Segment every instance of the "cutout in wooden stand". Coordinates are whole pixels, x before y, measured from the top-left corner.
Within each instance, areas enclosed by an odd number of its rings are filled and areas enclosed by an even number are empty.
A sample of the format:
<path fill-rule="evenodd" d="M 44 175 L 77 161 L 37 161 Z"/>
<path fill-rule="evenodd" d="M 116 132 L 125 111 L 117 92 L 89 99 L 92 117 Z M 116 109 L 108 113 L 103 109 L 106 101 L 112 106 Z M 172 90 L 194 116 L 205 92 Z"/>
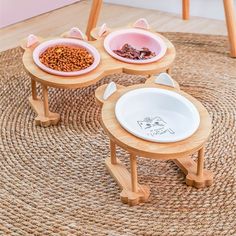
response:
<path fill-rule="evenodd" d="M 211 171 L 204 169 L 204 148 L 211 132 L 211 120 L 207 111 L 199 101 L 180 90 L 177 82 L 173 80 L 174 87 L 170 87 L 168 80 L 166 84 L 163 80 L 160 80 L 160 85 L 156 76 L 152 76 L 147 80 L 145 84 L 136 85 L 125 87 L 117 85 L 117 91 L 113 93 L 105 100 L 103 98 L 104 91 L 106 90 L 106 85 L 99 87 L 95 92 L 97 104 L 102 105 L 101 118 L 101 123 L 104 130 L 110 139 L 110 149 L 111 155 L 105 161 L 107 169 L 114 178 L 122 190 L 120 194 L 121 201 L 130 205 L 135 205 L 147 201 L 150 194 L 150 190 L 149 186 L 138 184 L 137 161 L 137 156 L 160 160 L 173 160 L 186 175 L 186 184 L 197 188 L 201 188 L 209 186 L 213 183 L 213 175 Z M 115 112 L 117 101 L 127 94 L 138 89 L 154 89 L 170 91 L 180 95 L 191 102 L 197 110 L 200 117 L 200 123 L 198 129 L 189 137 L 181 141 L 169 143 L 159 143 L 147 141 L 133 135 L 121 127 L 116 117 Z M 116 146 L 119 146 L 130 153 L 130 174 L 125 166 L 116 156 Z M 196 163 L 190 156 L 195 153 L 198 153 L 198 159 Z M 135 116 L 131 111 L 131 116 Z"/>

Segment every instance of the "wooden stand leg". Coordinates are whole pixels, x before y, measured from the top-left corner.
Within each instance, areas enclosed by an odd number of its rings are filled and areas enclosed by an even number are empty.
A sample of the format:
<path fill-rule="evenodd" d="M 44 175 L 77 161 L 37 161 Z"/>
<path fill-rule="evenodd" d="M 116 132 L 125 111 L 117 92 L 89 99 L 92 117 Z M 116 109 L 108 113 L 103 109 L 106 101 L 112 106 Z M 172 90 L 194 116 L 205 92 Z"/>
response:
<path fill-rule="evenodd" d="M 232 0 L 224 0 L 224 4 L 225 14 L 226 21 L 228 32 L 228 36 L 230 45 L 230 49 L 231 53 L 230 52 L 231 57 L 236 57 L 236 19 L 234 5 L 234 1 Z"/>
<path fill-rule="evenodd" d="M 190 0 L 182 0 L 182 19 L 185 20 L 189 20 L 189 12 L 190 4 Z"/>
<path fill-rule="evenodd" d="M 111 139 L 110 141 L 110 146 L 111 160 L 111 164 L 117 164 L 116 153 L 116 145 Z"/>
<path fill-rule="evenodd" d="M 43 97 L 44 109 L 44 115 L 45 117 L 49 117 L 49 112 L 48 97 L 48 90 L 47 86 L 43 85 L 42 86 Z"/>
<path fill-rule="evenodd" d="M 132 154 L 130 154 L 130 162 L 131 176 L 132 190 L 133 192 L 137 192 L 138 179 L 137 174 L 137 167 L 136 156 Z"/>
<path fill-rule="evenodd" d="M 60 115 L 56 113 L 53 113 L 49 111 L 48 98 L 48 90 L 47 86 L 43 85 L 42 84 L 43 100 L 41 100 L 38 96 L 37 98 L 36 83 L 33 79 L 31 82 L 32 94 L 32 95 L 29 99 L 30 104 L 33 109 L 37 115 L 37 116 L 35 119 L 35 121 L 36 125 L 40 125 L 45 127 L 50 125 L 54 125 L 58 123 L 60 119 Z"/>
<path fill-rule="evenodd" d="M 203 148 L 199 150 L 198 155 L 197 170 L 197 174 L 199 178 L 202 178 L 203 177 L 204 163 L 204 157 L 205 149 L 203 146 Z"/>
<path fill-rule="evenodd" d="M 96 26 L 100 12 L 102 4 L 102 0 L 93 0 L 92 2 L 92 6 L 90 12 L 88 23 L 87 27 L 86 34 L 89 40 L 92 40 L 92 38 L 90 34 L 91 30 L 96 27 Z"/>
<path fill-rule="evenodd" d="M 213 183 L 213 174 L 211 171 L 204 169 L 204 155 L 205 149 L 203 146 L 198 152 L 198 158 L 197 163 L 190 157 L 188 157 L 176 159 L 174 161 L 186 175 L 186 184 L 197 188 L 201 188 L 209 186 Z"/>
<path fill-rule="evenodd" d="M 32 79 L 31 80 L 31 85 L 32 99 L 37 100 L 37 94 L 36 85 L 36 81 Z"/>
<path fill-rule="evenodd" d="M 125 166 L 118 158 L 114 158 L 115 156 L 115 144 L 111 141 L 110 145 L 111 149 L 111 157 L 108 157 L 105 161 L 106 166 L 111 175 L 115 180 L 118 184 L 122 191 L 120 194 L 120 197 L 122 202 L 130 205 L 131 206 L 144 202 L 148 199 L 150 194 L 150 190 L 149 186 L 144 185 L 140 185 L 137 180 L 137 173 L 136 156 L 132 154 L 130 155 L 131 173 L 132 174 L 130 174 Z M 115 164 L 111 164 L 114 163 L 115 161 Z"/>

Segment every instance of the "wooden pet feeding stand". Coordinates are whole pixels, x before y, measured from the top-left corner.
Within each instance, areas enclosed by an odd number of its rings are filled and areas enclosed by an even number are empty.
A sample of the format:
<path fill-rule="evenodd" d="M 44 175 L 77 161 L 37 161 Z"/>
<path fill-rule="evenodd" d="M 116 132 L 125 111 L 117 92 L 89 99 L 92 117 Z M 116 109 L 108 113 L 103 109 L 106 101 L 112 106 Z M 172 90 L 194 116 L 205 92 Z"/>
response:
<path fill-rule="evenodd" d="M 150 77 L 145 84 L 136 85 L 125 87 L 117 84 L 117 91 L 112 94 L 108 99 L 104 100 L 103 97 L 107 85 L 103 85 L 96 90 L 95 95 L 97 104 L 102 107 L 101 116 L 101 123 L 103 128 L 110 140 L 110 156 L 105 161 L 106 166 L 109 171 L 122 190 L 120 194 L 121 201 L 130 205 L 136 205 L 145 201 L 149 198 L 150 192 L 149 186 L 138 184 L 137 161 L 137 156 L 158 160 L 173 160 L 186 175 L 186 184 L 197 188 L 201 188 L 212 185 L 213 179 L 213 175 L 211 171 L 204 169 L 204 160 L 205 146 L 211 131 L 211 120 L 207 111 L 201 103 L 191 96 L 180 90 L 176 81 L 173 81 L 174 87 L 175 88 L 154 83 L 155 77 Z M 182 141 L 171 143 L 157 143 L 143 140 L 131 134 L 121 127 L 115 116 L 115 107 L 116 103 L 120 97 L 129 91 L 140 88 L 160 88 L 174 91 L 185 97 L 195 105 L 200 115 L 200 125 L 196 132 L 190 137 Z M 130 156 L 130 174 L 123 163 L 116 157 L 116 146 L 119 146 L 128 152 Z M 196 163 L 191 157 L 195 153 L 199 154 Z"/>
<path fill-rule="evenodd" d="M 97 49 L 100 54 L 101 60 L 97 68 L 90 72 L 84 75 L 69 77 L 64 77 L 51 74 L 48 73 L 39 68 L 33 61 L 33 52 L 36 46 L 49 39 L 39 38 L 39 42 L 30 47 L 26 47 L 26 38 L 21 42 L 21 46 L 24 51 L 23 58 L 23 63 L 26 71 L 31 78 L 31 83 L 32 95 L 29 99 L 30 104 L 37 116 L 36 115 L 35 121 L 36 125 L 47 126 L 57 124 L 60 119 L 60 115 L 50 111 L 49 106 L 48 91 L 49 87 L 71 89 L 82 88 L 94 84 L 104 77 L 111 74 L 124 72 L 129 74 L 148 75 L 157 74 L 164 71 L 169 71 L 170 68 L 175 59 L 176 53 L 174 46 L 169 40 L 155 32 L 151 32 L 162 38 L 167 46 L 167 52 L 163 58 L 155 62 L 142 65 L 126 63 L 113 58 L 106 52 L 103 45 L 104 35 L 97 40 L 88 42 Z M 43 98 L 37 97 L 36 83 L 41 84 Z M 111 32 L 116 30 L 110 30 Z"/>

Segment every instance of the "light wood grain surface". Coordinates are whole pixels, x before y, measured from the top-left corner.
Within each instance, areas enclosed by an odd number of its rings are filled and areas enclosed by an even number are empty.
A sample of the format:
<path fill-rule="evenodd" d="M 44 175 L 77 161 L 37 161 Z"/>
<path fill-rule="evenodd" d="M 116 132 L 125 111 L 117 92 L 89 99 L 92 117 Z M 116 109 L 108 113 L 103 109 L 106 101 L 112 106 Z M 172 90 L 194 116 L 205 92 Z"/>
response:
<path fill-rule="evenodd" d="M 227 30 L 224 21 L 215 20 L 196 17 L 191 16 L 191 21 L 182 21 L 181 12 L 177 14 L 166 13 L 153 10 L 141 9 L 110 4 L 103 4 L 98 24 L 100 25 L 105 22 L 112 28 L 121 27 L 142 17 L 147 18 L 153 29 L 166 32 L 170 31 L 179 32 L 189 32 L 213 34 L 227 35 Z M 21 39 L 24 38 L 31 33 L 45 37 L 53 37 L 62 33 L 70 29 L 71 27 L 76 26 L 80 28 L 85 32 L 91 5 L 91 1 L 82 1 L 53 11 L 30 19 L 13 25 L 0 29 L 0 51 L 2 51 L 19 45 Z"/>

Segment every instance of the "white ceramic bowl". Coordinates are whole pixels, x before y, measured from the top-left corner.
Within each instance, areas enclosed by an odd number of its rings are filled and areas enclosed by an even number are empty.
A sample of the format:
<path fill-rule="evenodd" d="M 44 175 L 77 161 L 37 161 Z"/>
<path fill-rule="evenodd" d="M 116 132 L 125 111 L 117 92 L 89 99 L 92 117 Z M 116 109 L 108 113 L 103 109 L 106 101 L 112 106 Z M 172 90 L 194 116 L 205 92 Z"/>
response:
<path fill-rule="evenodd" d="M 167 49 L 167 47 L 165 43 L 162 38 L 155 34 L 151 32 L 141 29 L 137 29 L 133 28 L 135 29 L 127 29 L 115 31 L 111 33 L 107 36 L 106 37 L 104 41 L 104 47 L 107 52 L 113 57 L 121 61 L 128 63 L 138 64 L 142 64 L 154 62 L 161 59 L 165 54 Z M 133 47 L 137 49 L 141 49 L 143 47 L 147 47 L 150 51 L 155 52 L 156 56 L 153 57 L 149 59 L 141 60 L 134 60 L 122 57 L 113 52 L 113 50 L 117 50 L 121 49 L 124 44 L 126 44 L 127 43 L 129 44 Z"/>
<path fill-rule="evenodd" d="M 199 113 L 195 106 L 187 99 L 181 95 L 175 92 L 167 90 L 155 88 L 143 88 L 139 89 L 136 89 L 126 93 L 120 97 L 115 106 L 115 115 L 121 126 L 129 132 L 138 137 L 149 141 L 158 142 L 175 142 L 183 140 L 189 137 L 198 129 L 200 122 L 200 118 Z"/>
<path fill-rule="evenodd" d="M 100 59 L 100 55 L 96 48 L 84 41 L 76 39 L 58 38 L 60 39 L 55 39 L 43 42 L 34 49 L 33 54 L 33 59 L 36 65 L 43 70 L 51 74 L 62 76 L 76 76 L 80 75 L 85 74 L 93 70 L 99 65 Z M 46 66 L 40 61 L 39 57 L 46 49 L 56 45 L 63 45 L 79 47 L 85 48 L 94 58 L 94 61 L 92 65 L 85 69 L 77 71 L 70 72 L 66 72 L 54 70 Z"/>

